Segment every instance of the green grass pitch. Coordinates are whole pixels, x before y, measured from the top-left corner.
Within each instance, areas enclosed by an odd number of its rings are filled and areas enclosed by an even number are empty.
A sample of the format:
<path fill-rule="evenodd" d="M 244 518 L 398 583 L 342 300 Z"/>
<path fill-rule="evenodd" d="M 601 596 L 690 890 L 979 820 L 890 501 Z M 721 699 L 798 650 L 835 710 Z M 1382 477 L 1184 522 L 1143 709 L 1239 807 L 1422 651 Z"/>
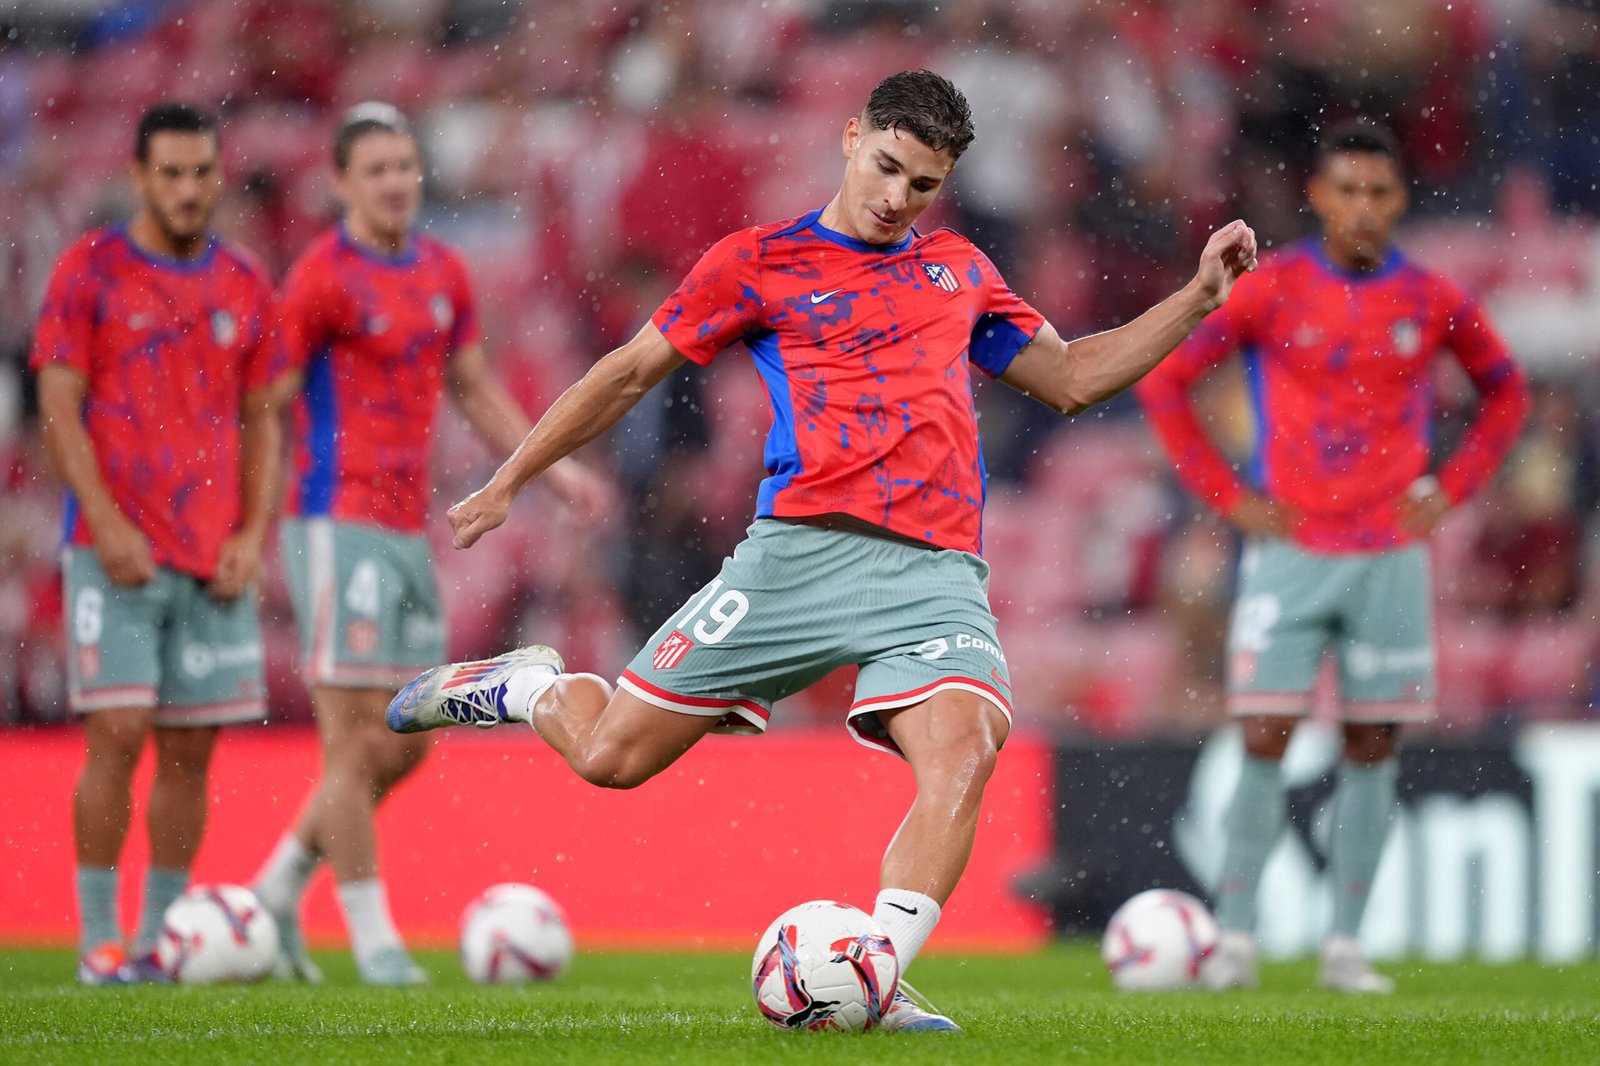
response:
<path fill-rule="evenodd" d="M 436 980 L 425 989 L 385 990 L 361 987 L 345 955 L 319 954 L 330 979 L 321 987 L 274 984 L 218 988 L 80 988 L 71 982 L 73 958 L 63 951 L 0 950 L 0 1063 L 140 1064 L 232 1063 L 586 1063 L 1062 1063 L 1287 1063 L 1594 1063 L 1600 1060 L 1600 959 L 1573 966 L 1402 963 L 1383 967 L 1401 981 L 1400 994 L 1384 999 L 1352 998 L 1316 990 L 1313 962 L 1267 965 L 1256 993 L 1125 995 L 1112 991 L 1094 946 L 1077 942 L 1026 957 L 925 957 L 916 967 L 917 985 L 966 1028 L 960 1035 L 790 1034 L 771 1030 L 755 1013 L 748 986 L 748 958 L 730 955 L 584 954 L 557 983 L 519 988 L 477 988 L 468 983 L 450 954 L 422 955 Z"/>

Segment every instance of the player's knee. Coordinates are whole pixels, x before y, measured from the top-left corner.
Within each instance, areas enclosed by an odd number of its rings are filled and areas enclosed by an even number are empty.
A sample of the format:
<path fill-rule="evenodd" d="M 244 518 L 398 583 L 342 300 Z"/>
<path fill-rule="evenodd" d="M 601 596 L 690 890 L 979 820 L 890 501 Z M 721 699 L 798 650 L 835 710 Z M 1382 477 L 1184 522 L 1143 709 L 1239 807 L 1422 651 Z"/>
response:
<path fill-rule="evenodd" d="M 600 676 L 590 673 L 574 673 L 561 675 L 552 687 L 552 691 L 558 700 L 564 703 L 578 703 L 603 706 L 610 700 L 613 694 L 613 686 Z"/>
<path fill-rule="evenodd" d="M 913 756 L 913 768 L 917 775 L 920 790 L 925 792 L 931 789 L 963 794 L 980 793 L 997 766 L 999 755 L 999 738 L 982 723 L 974 722 L 971 728 L 946 733 L 930 749 Z"/>
<path fill-rule="evenodd" d="M 347 780 L 366 783 L 374 787 L 395 772 L 398 765 L 395 747 L 387 742 L 390 738 L 373 729 L 356 729 L 345 733 L 336 744 L 330 745 L 324 752 L 325 776 L 334 775 Z"/>
<path fill-rule="evenodd" d="M 625 746 L 607 743 L 600 743 L 592 745 L 573 761 L 573 768 L 587 782 L 601 788 L 625 790 L 639 787 L 654 775 L 654 770 L 646 764 Z"/>
<path fill-rule="evenodd" d="M 189 751 L 163 752 L 156 764 L 155 781 L 180 785 L 203 786 L 208 779 L 210 759 L 209 752 L 203 754 Z"/>
<path fill-rule="evenodd" d="M 1396 728 L 1388 723 L 1368 725 L 1346 725 L 1345 730 L 1343 757 L 1346 761 L 1361 764 L 1372 764 L 1384 761 L 1395 752 Z"/>
<path fill-rule="evenodd" d="M 148 720 L 129 719 L 122 721 L 95 722 L 87 732 L 88 758 L 85 769 L 112 775 L 131 775 L 138 762 L 151 731 Z"/>
<path fill-rule="evenodd" d="M 378 794 L 382 795 L 410 774 L 427 758 L 431 745 L 425 736 L 402 736 L 390 735 L 378 758 L 376 783 Z"/>
<path fill-rule="evenodd" d="M 1291 717 L 1273 715 L 1250 716 L 1242 720 L 1243 739 L 1246 753 L 1251 757 L 1258 760 L 1278 761 L 1283 758 L 1297 720 Z"/>

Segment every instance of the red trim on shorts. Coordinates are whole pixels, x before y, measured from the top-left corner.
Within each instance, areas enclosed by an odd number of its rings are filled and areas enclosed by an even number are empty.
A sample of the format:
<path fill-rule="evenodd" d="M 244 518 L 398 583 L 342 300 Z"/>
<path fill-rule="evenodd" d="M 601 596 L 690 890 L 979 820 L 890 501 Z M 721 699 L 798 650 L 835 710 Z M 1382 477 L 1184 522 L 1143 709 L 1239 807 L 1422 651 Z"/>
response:
<path fill-rule="evenodd" d="M 876 710 L 897 708 L 918 702 L 940 690 L 954 688 L 973 690 L 986 697 L 1005 713 L 1008 719 L 1012 718 L 1012 708 L 1008 701 L 994 687 L 976 679 L 951 676 L 903 693 L 874 697 L 854 703 L 850 708 L 849 717 L 853 717 Z"/>
<path fill-rule="evenodd" d="M 671 692 L 654 685 L 640 677 L 631 670 L 624 670 L 618 681 L 635 690 L 636 694 L 655 705 L 684 713 L 703 714 L 714 711 L 721 712 L 733 709 L 748 713 L 743 716 L 764 727 L 770 718 L 770 710 L 748 699 L 689 696 Z"/>
<path fill-rule="evenodd" d="M 264 698 L 259 697 L 194 704 L 162 705 L 156 709 L 155 724 L 164 727 L 202 727 L 260 721 L 267 717 Z"/>
<path fill-rule="evenodd" d="M 1013 718 L 1011 706 L 993 687 L 974 679 L 961 677 L 948 677 L 906 692 L 876 697 L 853 704 L 847 714 L 846 727 L 852 738 L 864 746 L 891 754 L 904 759 L 904 754 L 890 738 L 874 736 L 863 732 L 856 726 L 855 719 L 870 713 L 913 705 L 923 701 L 937 692 L 954 689 L 973 692 L 989 699 L 1006 717 L 1009 723 Z"/>
<path fill-rule="evenodd" d="M 125 707 L 142 708 L 156 707 L 158 694 L 156 685 L 124 685 L 87 689 L 80 687 L 69 692 L 69 704 L 74 713 L 87 713 L 101 710 Z"/>
<path fill-rule="evenodd" d="M 1288 691 L 1284 692 L 1246 692 L 1230 694 L 1227 698 L 1228 713 L 1233 716 L 1272 714 L 1291 716 L 1304 716 L 1310 713 L 1312 694 L 1304 691 Z"/>
<path fill-rule="evenodd" d="M 1431 700 L 1393 700 L 1389 701 L 1348 701 L 1343 704 L 1341 719 L 1346 722 L 1369 723 L 1415 722 L 1431 720 L 1437 713 L 1436 703 Z"/>

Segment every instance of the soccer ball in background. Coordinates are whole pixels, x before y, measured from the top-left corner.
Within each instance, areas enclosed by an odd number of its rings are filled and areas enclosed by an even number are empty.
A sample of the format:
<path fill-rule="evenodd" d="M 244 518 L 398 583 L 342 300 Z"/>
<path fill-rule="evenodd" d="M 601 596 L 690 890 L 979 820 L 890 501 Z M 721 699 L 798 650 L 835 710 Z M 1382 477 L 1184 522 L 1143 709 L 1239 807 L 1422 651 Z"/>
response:
<path fill-rule="evenodd" d="M 854 907 L 827 900 L 802 903 L 779 916 L 760 938 L 753 960 L 752 981 L 757 1008 L 771 1024 L 781 1029 L 832 1030 L 867 1030 L 876 1025 L 890 1005 L 898 988 L 899 962 L 887 934 L 869 915 Z"/>
<path fill-rule="evenodd" d="M 1113 984 L 1123 991 L 1151 991 L 1190 988 L 1198 984 L 1201 965 L 1215 950 L 1220 933 L 1219 924 L 1202 902 L 1177 890 L 1153 889 L 1135 895 L 1118 908 L 1107 925 L 1102 944 L 1102 956 L 1111 973 Z"/>
<path fill-rule="evenodd" d="M 174 981 L 187 984 L 208 984 L 257 981 L 272 972 L 278 949 L 278 930 L 271 915 L 248 888 L 232 884 L 199 884 L 191 886 L 167 908 L 156 946 L 156 959 L 162 971 Z"/>
<path fill-rule="evenodd" d="M 460 948 L 461 961 L 469 978 L 478 983 L 517 983 L 554 978 L 564 971 L 572 959 L 575 945 L 561 909 L 549 895 L 528 883 L 501 883 L 488 888 L 467 907 L 463 915 Z"/>

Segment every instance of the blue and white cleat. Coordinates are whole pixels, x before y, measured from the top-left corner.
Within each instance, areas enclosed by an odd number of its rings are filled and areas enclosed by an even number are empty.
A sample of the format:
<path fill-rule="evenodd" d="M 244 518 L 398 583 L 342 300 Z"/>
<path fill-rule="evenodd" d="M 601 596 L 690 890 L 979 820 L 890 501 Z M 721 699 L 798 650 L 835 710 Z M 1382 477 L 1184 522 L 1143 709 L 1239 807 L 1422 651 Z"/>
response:
<path fill-rule="evenodd" d="M 902 980 L 889 1007 L 884 1013 L 880 1023 L 885 1030 L 900 1032 L 961 1032 L 960 1026 L 944 1015 L 937 1013 L 930 1002 Z"/>
<path fill-rule="evenodd" d="M 507 683 L 517 669 L 543 666 L 556 675 L 564 671 L 564 664 L 560 655 L 550 647 L 532 644 L 482 661 L 448 664 L 428 670 L 407 684 L 392 700 L 386 712 L 387 728 L 398 733 L 415 733 L 453 725 L 472 725 L 489 728 L 514 719 L 508 715 L 504 705 Z"/>
<path fill-rule="evenodd" d="M 162 965 L 155 951 L 150 951 L 131 957 L 124 968 L 126 982 L 132 984 L 174 984 L 174 978 Z"/>
<path fill-rule="evenodd" d="M 133 983 L 126 953 L 121 944 L 113 940 L 98 945 L 80 956 L 76 972 L 77 980 L 80 984 L 91 986 L 120 985 Z"/>

